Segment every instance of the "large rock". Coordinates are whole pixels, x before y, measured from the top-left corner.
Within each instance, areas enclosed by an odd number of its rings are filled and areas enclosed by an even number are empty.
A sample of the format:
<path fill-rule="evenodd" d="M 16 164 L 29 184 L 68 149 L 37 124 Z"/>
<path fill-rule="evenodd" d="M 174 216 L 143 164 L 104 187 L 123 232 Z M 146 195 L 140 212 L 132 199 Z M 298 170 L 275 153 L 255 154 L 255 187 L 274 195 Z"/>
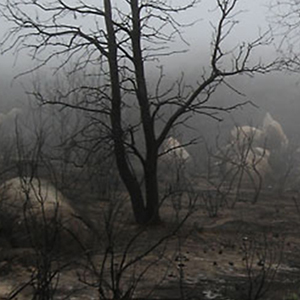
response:
<path fill-rule="evenodd" d="M 87 244 L 90 238 L 90 231 L 82 221 L 82 219 L 69 202 L 52 184 L 45 180 L 16 177 L 5 182 L 0 187 L 0 223 L 2 232 L 14 247 L 33 247 L 39 249 L 68 251 L 78 249 Z"/>
<path fill-rule="evenodd" d="M 236 143 L 231 143 L 224 148 L 222 154 L 220 151 L 218 165 L 220 168 L 220 172 L 222 175 L 222 179 L 228 182 L 234 187 L 238 186 L 241 188 L 260 188 L 261 184 L 264 184 L 267 179 L 271 176 L 272 171 L 269 163 L 270 151 L 259 147 L 250 148 L 238 147 Z"/>
<path fill-rule="evenodd" d="M 263 130 L 265 138 L 266 146 L 266 148 L 273 152 L 278 151 L 282 152 L 282 151 L 286 150 L 289 144 L 289 140 L 285 134 L 281 125 L 278 121 L 274 120 L 270 114 L 271 113 L 266 113 L 266 115 L 263 121 Z"/>
<path fill-rule="evenodd" d="M 231 131 L 231 142 L 235 144 L 236 144 L 237 147 L 243 148 L 247 148 L 252 147 L 252 148 L 257 147 L 263 147 L 264 145 L 264 135 L 263 131 L 255 127 L 245 125 L 243 126 L 235 126 Z"/>

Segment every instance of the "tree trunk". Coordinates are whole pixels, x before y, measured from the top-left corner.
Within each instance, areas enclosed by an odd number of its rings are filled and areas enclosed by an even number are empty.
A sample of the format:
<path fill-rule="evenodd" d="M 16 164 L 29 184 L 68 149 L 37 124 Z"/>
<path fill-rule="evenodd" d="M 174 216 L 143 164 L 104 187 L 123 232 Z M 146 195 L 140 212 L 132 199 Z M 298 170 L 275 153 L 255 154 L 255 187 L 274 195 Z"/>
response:
<path fill-rule="evenodd" d="M 159 196 L 158 187 L 157 176 L 157 172 L 149 172 L 149 174 L 145 174 L 146 194 L 146 215 L 147 223 L 155 224 L 160 223 L 159 206 Z"/>
<path fill-rule="evenodd" d="M 131 37 L 133 56 L 133 61 L 135 69 L 136 85 L 136 94 L 139 104 L 142 123 L 147 154 L 144 165 L 145 185 L 146 211 L 146 223 L 156 223 L 160 222 L 159 211 L 159 198 L 157 178 L 158 145 L 155 136 L 153 118 L 152 120 L 150 109 L 150 104 L 147 91 L 147 87 L 145 75 L 143 53 L 141 42 L 141 31 L 142 33 L 141 24 L 139 2 L 138 0 L 133 0 L 130 2 L 132 15 L 132 26 Z"/>
<path fill-rule="evenodd" d="M 124 133 L 122 127 L 121 109 L 122 104 L 122 100 L 119 76 L 118 57 L 117 53 L 118 49 L 115 33 L 113 26 L 112 13 L 112 9 L 110 0 L 105 0 L 104 3 L 106 15 L 105 20 L 107 29 L 108 41 L 108 50 L 107 56 L 109 65 L 112 96 L 110 117 L 112 129 L 112 136 L 114 143 L 114 151 L 120 176 L 126 187 L 129 193 L 136 222 L 142 224 L 147 221 L 146 212 L 143 196 L 140 185 L 130 169 L 127 160 L 127 156 L 124 141 Z"/>
<path fill-rule="evenodd" d="M 154 144 L 148 151 L 148 156 L 145 165 L 145 171 L 144 169 L 145 174 L 146 206 L 146 214 L 147 222 L 153 224 L 160 223 L 159 206 L 159 190 L 157 176 L 157 163 L 158 157 L 156 148 Z"/>
<path fill-rule="evenodd" d="M 121 178 L 126 187 L 127 190 L 129 194 L 134 215 L 135 220 L 139 224 L 143 224 L 147 221 L 146 210 L 143 196 L 140 184 L 139 183 L 128 168 L 128 164 L 124 158 L 123 155 L 118 155 L 118 151 L 116 149 L 117 147 L 115 146 L 115 152 L 117 163 L 118 170 Z"/>

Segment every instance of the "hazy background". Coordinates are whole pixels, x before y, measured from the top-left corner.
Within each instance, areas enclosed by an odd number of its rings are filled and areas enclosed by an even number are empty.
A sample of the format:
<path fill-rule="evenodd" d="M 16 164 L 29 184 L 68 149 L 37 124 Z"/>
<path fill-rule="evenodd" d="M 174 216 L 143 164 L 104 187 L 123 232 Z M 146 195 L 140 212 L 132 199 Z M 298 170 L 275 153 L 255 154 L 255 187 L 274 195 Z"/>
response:
<path fill-rule="evenodd" d="M 299 135 L 298 130 L 300 123 L 299 114 L 300 110 L 299 87 L 300 78 L 298 74 L 277 73 L 258 75 L 253 78 L 243 76 L 234 78 L 230 82 L 247 97 L 242 98 L 227 88 L 220 88 L 212 97 L 212 101 L 224 104 L 240 100 L 252 100 L 258 107 L 248 106 L 226 115 L 224 121 L 221 126 L 223 131 L 228 133 L 234 122 L 241 124 L 253 124 L 259 127 L 266 112 L 270 112 L 274 118 L 280 121 L 288 136 L 295 142 L 299 142 Z M 198 7 L 189 13 L 180 16 L 182 21 L 198 20 L 192 28 L 185 28 L 185 37 L 189 45 L 179 42 L 173 45 L 175 49 L 186 49 L 188 52 L 161 59 L 161 63 L 165 66 L 165 71 L 171 80 L 175 79 L 183 71 L 187 82 L 195 83 L 196 79 L 200 76 L 204 68 L 209 65 L 211 44 L 213 31 L 211 26 L 217 21 L 218 11 L 214 9 L 216 1 L 208 0 L 203 0 Z M 7 112 L 11 107 L 27 105 L 28 101 L 24 86 L 28 86 L 31 82 L 35 80 L 34 75 L 19 78 L 18 80 L 12 81 L 15 76 L 32 66 L 33 62 L 25 51 L 18 56 L 14 53 L 8 53 L 0 56 L 0 66 L 2 73 L 0 84 L 0 111 Z M 240 0 L 237 7 L 239 24 L 232 31 L 227 43 L 234 45 L 244 41 L 250 41 L 256 38 L 260 32 L 264 32 L 268 28 L 271 16 L 268 8 L 269 0 Z M 197 116 L 189 122 L 194 129 L 187 132 L 185 137 L 207 135 L 207 128 L 215 130 L 221 125 L 202 116 Z M 254 55 L 263 59 L 275 56 L 276 39 L 273 45 L 263 48 Z M 1 19 L 0 35 L 3 35 L 8 26 Z M 149 78 L 155 75 L 155 71 L 149 69 Z M 46 82 L 52 78 L 41 78 Z"/>

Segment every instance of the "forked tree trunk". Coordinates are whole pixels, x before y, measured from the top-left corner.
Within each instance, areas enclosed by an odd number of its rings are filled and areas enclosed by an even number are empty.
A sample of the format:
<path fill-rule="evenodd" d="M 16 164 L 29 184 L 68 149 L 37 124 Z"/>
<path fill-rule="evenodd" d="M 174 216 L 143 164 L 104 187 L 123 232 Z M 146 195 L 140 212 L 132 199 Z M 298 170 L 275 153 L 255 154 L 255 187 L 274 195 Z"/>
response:
<path fill-rule="evenodd" d="M 156 224 L 160 223 L 159 206 L 159 190 L 157 178 L 157 157 L 153 157 L 145 166 L 144 170 L 145 180 L 145 195 L 143 195 L 142 188 L 139 183 L 129 170 L 127 162 L 120 156 L 117 159 L 117 166 L 122 180 L 125 185 L 130 197 L 131 202 L 134 215 L 135 219 L 138 224 Z"/>
<path fill-rule="evenodd" d="M 132 0 L 131 4 L 133 24 L 133 29 L 131 33 L 131 37 L 133 50 L 133 60 L 137 84 L 136 95 L 139 103 L 146 147 L 147 156 L 144 162 L 145 188 L 145 195 L 143 195 L 142 188 L 129 167 L 126 150 L 124 143 L 124 133 L 122 127 L 122 116 L 121 118 L 122 102 L 121 89 L 119 76 L 118 59 L 118 47 L 112 17 L 112 9 L 110 0 L 104 0 L 105 11 L 106 13 L 105 18 L 107 30 L 108 42 L 108 51 L 106 55 L 108 59 L 109 66 L 112 95 L 110 118 L 111 118 L 112 136 L 114 143 L 114 149 L 119 173 L 129 193 L 136 222 L 140 224 L 155 223 L 160 222 L 159 213 L 159 197 L 157 179 L 157 174 L 158 144 L 155 138 L 153 120 L 151 117 L 149 99 L 148 100 L 142 53 L 139 8 L 137 0 Z"/>
<path fill-rule="evenodd" d="M 107 30 L 108 42 L 108 51 L 105 55 L 107 56 L 109 65 L 112 96 L 111 103 L 111 110 L 110 115 L 112 130 L 112 137 L 114 144 L 114 151 L 118 169 L 120 176 L 126 187 L 129 193 L 135 218 L 137 223 L 142 223 L 145 218 L 145 207 L 141 190 L 137 180 L 133 175 L 126 159 L 126 150 L 123 142 L 124 134 L 122 129 L 121 112 L 122 101 L 121 98 L 121 90 L 119 77 L 118 58 L 117 52 L 118 50 L 115 33 L 113 26 L 111 0 L 104 0 L 104 5 L 106 14 L 105 17 L 105 21 Z"/>

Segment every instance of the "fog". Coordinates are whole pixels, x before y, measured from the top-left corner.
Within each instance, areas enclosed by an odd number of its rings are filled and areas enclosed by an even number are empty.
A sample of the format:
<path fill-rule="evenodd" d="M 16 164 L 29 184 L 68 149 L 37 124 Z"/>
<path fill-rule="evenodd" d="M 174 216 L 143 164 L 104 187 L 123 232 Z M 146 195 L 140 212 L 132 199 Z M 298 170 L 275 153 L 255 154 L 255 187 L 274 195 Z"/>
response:
<path fill-rule="evenodd" d="M 248 105 L 233 112 L 220 115 L 223 120 L 221 127 L 225 135 L 229 132 L 234 123 L 241 124 L 251 124 L 259 126 L 266 112 L 270 112 L 282 124 L 288 135 L 294 142 L 299 142 L 297 129 L 300 121 L 298 117 L 300 106 L 298 95 L 299 74 L 276 73 L 248 77 L 240 76 L 230 79 L 230 84 L 244 96 L 239 95 L 226 86 L 221 86 L 211 97 L 212 103 L 224 105 L 246 101 L 251 101 L 254 105 Z M 184 28 L 184 36 L 186 43 L 180 40 L 172 45 L 172 50 L 185 52 L 174 55 L 160 57 L 160 61 L 147 65 L 147 72 L 149 76 L 148 83 L 152 84 L 152 80 L 157 74 L 157 65 L 163 65 L 167 80 L 171 82 L 179 77 L 184 72 L 186 84 L 195 85 L 201 78 L 204 69 L 208 70 L 210 61 L 211 41 L 214 33 L 213 27 L 219 15 L 211 0 L 203 0 L 196 9 L 179 16 L 179 20 L 185 23 L 196 22 L 193 26 Z M 43 83 L 51 85 L 53 73 L 51 69 L 44 69 L 43 76 L 37 75 L 22 76 L 14 80 L 12 79 L 22 72 L 33 67 L 35 63 L 29 56 L 26 49 L 19 53 L 10 52 L 0 55 L 1 70 L 5 70 L 0 84 L 1 94 L 0 110 L 4 112 L 15 106 L 26 107 L 29 100 L 26 92 L 37 78 Z M 250 41 L 256 38 L 260 34 L 269 29 L 270 13 L 268 6 L 269 0 L 238 1 L 236 18 L 237 22 L 227 40 L 227 45 L 229 49 L 244 41 Z M 214 132 L 220 128 L 220 123 L 203 116 L 194 116 L 189 122 L 190 129 L 181 133 L 184 140 L 188 140 L 191 136 L 204 137 L 210 136 L 208 129 Z M 255 51 L 253 60 L 272 60 L 277 54 L 275 49 L 276 41 Z M 0 37 L 11 26 L 7 24 L 0 28 Z M 83 25 L 88 27 L 88 23 Z"/>
<path fill-rule="evenodd" d="M 118 22 L 106 20 L 113 30 L 118 52 L 115 56 L 103 27 L 103 14 L 92 10 L 84 16 L 75 9 L 62 9 L 54 17 L 52 8 L 37 14 L 40 5 L 80 5 L 87 3 L 96 7 L 104 0 L 0 0 L 0 138 L 0 243 L 1 299 L 31 298 L 88 299 L 163 299 L 167 297 L 177 299 L 261 299 L 299 299 L 300 243 L 298 231 L 300 224 L 300 103 L 299 94 L 300 72 L 286 70 L 289 65 L 281 63 L 271 70 L 263 67 L 290 53 L 279 24 L 268 7 L 279 0 L 188 0 L 200 3 L 191 10 L 173 15 L 183 26 L 165 27 L 161 22 L 171 25 L 160 16 L 171 17 L 161 11 L 154 31 L 147 16 L 142 30 L 149 39 L 137 39 L 131 21 L 137 19 L 121 12 L 131 3 L 184 5 L 182 0 L 109 0 L 120 8 L 112 11 Z M 28 12 L 34 17 L 20 22 L 25 38 L 5 41 L 12 26 L 3 17 L 4 2 L 12 3 L 22 17 Z M 236 10 L 222 27 L 221 42 L 217 42 L 220 6 L 237 2 Z M 135 41 L 140 41 L 144 56 L 139 60 L 140 50 Z M 36 11 L 25 11 L 31 2 Z M 286 293 L 278 293 L 282 281 Z M 49 32 L 43 35 L 34 32 L 41 29 Z M 32 24 L 34 33 L 26 34 Z M 270 290 L 276 297 L 266 295 Z"/>

